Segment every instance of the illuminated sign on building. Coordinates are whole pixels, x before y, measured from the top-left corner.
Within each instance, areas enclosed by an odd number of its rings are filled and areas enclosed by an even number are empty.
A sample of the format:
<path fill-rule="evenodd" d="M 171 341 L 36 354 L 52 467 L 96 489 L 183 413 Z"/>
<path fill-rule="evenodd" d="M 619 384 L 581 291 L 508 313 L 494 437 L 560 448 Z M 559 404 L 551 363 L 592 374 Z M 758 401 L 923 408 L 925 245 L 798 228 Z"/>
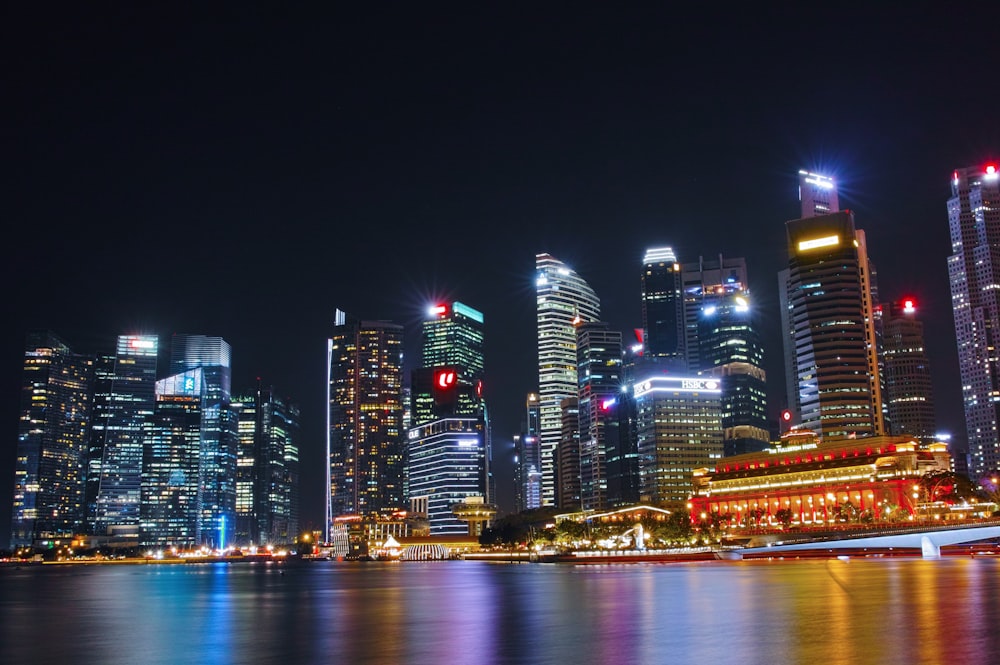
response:
<path fill-rule="evenodd" d="M 798 251 L 805 251 L 822 247 L 835 246 L 840 244 L 840 235 L 833 235 L 801 241 L 798 244 Z"/>
<path fill-rule="evenodd" d="M 453 387 L 456 381 L 456 371 L 449 369 L 442 369 L 435 372 L 435 379 L 434 379 L 436 387 L 443 390 Z"/>
<path fill-rule="evenodd" d="M 634 396 L 638 398 L 652 392 L 664 392 L 721 393 L 721 388 L 719 380 L 714 378 L 704 378 L 696 377 L 690 378 L 656 377 L 634 384 Z"/>

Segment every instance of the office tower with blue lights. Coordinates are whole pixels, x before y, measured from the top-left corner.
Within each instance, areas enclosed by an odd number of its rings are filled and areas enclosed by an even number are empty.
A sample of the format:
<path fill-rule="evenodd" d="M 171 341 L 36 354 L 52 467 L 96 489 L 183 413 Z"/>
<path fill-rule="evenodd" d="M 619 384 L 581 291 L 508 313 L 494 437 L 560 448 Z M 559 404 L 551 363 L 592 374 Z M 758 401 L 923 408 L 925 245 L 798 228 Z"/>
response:
<path fill-rule="evenodd" d="M 201 426 L 199 484 L 200 488 L 198 543 L 220 549 L 231 543 L 235 527 L 236 513 L 236 473 L 237 433 L 236 413 L 231 404 L 231 346 L 220 337 L 203 335 L 175 334 L 171 338 L 170 357 L 170 371 L 178 375 L 196 369 L 201 369 Z"/>
<path fill-rule="evenodd" d="M 201 444 L 202 440 L 204 379 L 202 368 L 194 368 L 157 381 L 155 385 L 155 408 L 145 435 L 143 447 L 141 490 L 141 513 L 139 545 L 159 547 L 175 546 L 182 549 L 190 549 L 201 544 L 199 536 L 200 516 Z"/>
<path fill-rule="evenodd" d="M 618 412 L 611 408 L 620 396 L 622 387 L 622 334 L 618 331 L 611 331 L 607 322 L 588 322 L 577 325 L 577 347 L 580 503 L 583 510 L 602 509 L 609 506 L 607 466 L 608 451 L 618 447 Z"/>
<path fill-rule="evenodd" d="M 233 401 L 238 411 L 239 441 L 237 459 L 237 501 L 235 539 L 237 544 L 243 546 L 262 546 L 286 544 L 294 541 L 299 530 L 299 452 L 300 410 L 296 404 L 278 395 L 273 387 L 266 387 L 259 382 L 254 394 L 236 396 Z"/>
<path fill-rule="evenodd" d="M 333 517 L 352 514 L 365 515 L 386 513 L 404 508 L 403 479 L 404 442 L 403 417 L 403 369 L 404 327 L 390 322 L 361 320 L 337 309 L 333 331 L 327 346 L 328 390 L 327 454 L 328 458 L 326 536 L 327 541 Z"/>
<path fill-rule="evenodd" d="M 642 263 L 641 282 L 643 361 L 648 362 L 667 362 L 673 368 L 686 370 L 687 362 L 684 303 L 681 268 L 672 247 L 657 247 L 646 250 Z"/>
<path fill-rule="evenodd" d="M 422 327 L 421 366 L 413 371 L 410 388 L 412 403 L 412 418 L 406 449 L 408 495 L 413 505 L 425 506 L 431 535 L 460 535 L 469 533 L 469 524 L 456 517 L 452 508 L 472 498 L 487 504 L 492 500 L 494 490 L 490 466 L 490 447 L 487 411 L 483 397 L 484 355 L 484 316 L 477 310 L 458 301 L 431 306 Z"/>
<path fill-rule="evenodd" d="M 71 537 L 83 531 L 85 508 L 84 478 L 91 411 L 91 396 L 94 358 L 74 353 L 56 334 L 44 330 L 27 334 L 24 357 L 19 426 L 15 465 L 11 542 L 11 547 L 30 546 L 40 541 Z"/>
<path fill-rule="evenodd" d="M 144 442 L 156 405 L 155 393 L 159 339 L 154 335 L 131 334 L 118 336 L 112 376 L 103 377 L 104 386 L 109 392 L 102 396 L 101 414 L 100 451 L 92 450 L 100 459 L 92 524 L 93 534 L 101 536 L 110 536 L 126 541 L 139 540 L 142 464 Z"/>
<path fill-rule="evenodd" d="M 515 485 L 516 489 L 515 506 L 517 512 L 541 508 L 541 491 L 542 481 L 539 433 L 540 420 L 539 395 L 533 392 L 527 394 L 525 416 L 520 434 L 515 436 Z"/>
<path fill-rule="evenodd" d="M 692 492 L 694 471 L 701 468 L 712 468 L 723 455 L 721 384 L 715 377 L 679 376 L 652 373 L 634 384 L 636 446 L 638 453 L 639 490 L 641 502 L 659 505 L 687 501 Z"/>
<path fill-rule="evenodd" d="M 788 221 L 786 226 L 789 267 L 779 275 L 782 325 L 790 408 L 795 422 L 825 438 L 858 437 L 884 434 L 884 425 L 875 316 L 872 292 L 872 272 L 864 232 L 855 227 L 853 212 L 843 211 Z"/>
<path fill-rule="evenodd" d="M 998 332 L 1000 328 L 1000 231 L 1000 184 L 997 164 L 956 169 L 951 176 L 951 195 L 947 203 L 952 254 L 947 258 L 968 445 L 968 468 L 970 477 L 977 480 L 1000 469 L 1000 357 L 996 352 Z"/>
<path fill-rule="evenodd" d="M 936 436 L 933 390 L 928 356 L 925 348 L 923 322 L 918 318 L 916 301 L 912 298 L 905 298 L 896 302 L 890 302 L 883 305 L 881 315 L 882 335 L 882 363 L 885 382 L 884 400 L 886 404 L 890 434 L 930 439 Z"/>
<path fill-rule="evenodd" d="M 540 419 L 539 435 L 542 472 L 542 506 L 557 506 L 555 456 L 562 434 L 562 401 L 569 397 L 577 398 L 578 388 L 576 345 L 576 324 L 583 322 L 600 321 L 600 302 L 596 294 L 586 281 L 566 264 L 547 253 L 536 254 L 536 297 L 538 384 Z"/>
<path fill-rule="evenodd" d="M 770 438 L 767 420 L 766 383 L 763 352 L 748 285 L 746 264 L 743 258 L 722 257 L 682 264 L 687 347 L 689 366 L 692 371 L 714 376 L 721 381 L 722 420 L 726 456 L 762 450 L 768 447 Z"/>

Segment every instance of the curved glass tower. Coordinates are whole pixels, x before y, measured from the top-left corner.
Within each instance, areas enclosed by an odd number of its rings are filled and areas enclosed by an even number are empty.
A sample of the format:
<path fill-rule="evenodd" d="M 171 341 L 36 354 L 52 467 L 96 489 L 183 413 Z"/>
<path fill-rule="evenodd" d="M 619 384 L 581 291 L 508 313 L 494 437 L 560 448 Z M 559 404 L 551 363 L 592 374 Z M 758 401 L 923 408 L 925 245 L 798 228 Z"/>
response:
<path fill-rule="evenodd" d="M 556 472 L 554 456 L 561 437 L 561 403 L 564 398 L 577 398 L 578 388 L 576 324 L 600 321 L 600 302 L 596 294 L 586 281 L 565 264 L 547 253 L 536 254 L 536 283 L 539 405 L 540 419 L 539 438 L 542 478 L 542 506 L 555 506 L 555 482 Z"/>

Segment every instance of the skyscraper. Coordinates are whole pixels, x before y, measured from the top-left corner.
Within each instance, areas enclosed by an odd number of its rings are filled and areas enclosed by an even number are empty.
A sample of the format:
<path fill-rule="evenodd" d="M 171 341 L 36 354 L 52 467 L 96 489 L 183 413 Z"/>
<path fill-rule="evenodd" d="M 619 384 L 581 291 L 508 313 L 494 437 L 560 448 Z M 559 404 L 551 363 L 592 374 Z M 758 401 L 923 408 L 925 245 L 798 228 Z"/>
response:
<path fill-rule="evenodd" d="M 577 349 L 578 381 L 580 491 L 581 505 L 584 510 L 606 508 L 608 504 L 607 456 L 609 448 L 613 450 L 617 447 L 618 431 L 618 413 L 608 409 L 622 391 L 622 334 L 611 330 L 606 322 L 590 322 L 577 325 Z"/>
<path fill-rule="evenodd" d="M 977 479 L 1000 468 L 1000 436 L 998 432 L 1000 401 L 1000 357 L 996 352 L 997 338 L 1000 333 L 1000 241 L 1000 188 L 997 165 L 967 167 L 953 171 L 950 196 L 947 202 L 952 253 L 947 260 L 949 274 L 967 434 L 970 477 Z"/>
<path fill-rule="evenodd" d="M 334 516 L 349 514 L 371 514 L 404 508 L 403 483 L 403 352 L 404 328 L 388 321 L 363 321 L 337 309 L 333 334 L 328 340 L 328 412 L 327 445 L 329 464 L 326 538 Z"/>
<path fill-rule="evenodd" d="M 923 324 L 917 317 L 917 309 L 914 299 L 908 298 L 896 303 L 888 303 L 882 306 L 882 351 L 885 386 L 884 398 L 891 434 L 930 438 L 936 435 L 933 393 L 929 362 L 924 343 Z"/>
<path fill-rule="evenodd" d="M 277 395 L 273 387 L 266 387 L 259 383 L 253 395 L 243 395 L 233 399 L 238 411 L 240 440 L 237 458 L 237 511 L 235 537 L 238 544 L 266 546 L 293 542 L 299 530 L 299 452 L 298 448 L 300 411 L 297 405 Z"/>
<path fill-rule="evenodd" d="M 540 454 L 542 469 L 542 506 L 556 506 L 556 481 L 555 454 L 561 437 L 562 425 L 561 402 L 568 397 L 576 397 L 578 392 L 575 324 L 600 320 L 600 302 L 596 294 L 586 281 L 564 263 L 546 253 L 536 254 L 536 298 L 540 426 L 539 430 Z"/>
<path fill-rule="evenodd" d="M 31 332 L 26 339 L 16 460 L 12 518 L 12 547 L 30 545 L 39 540 L 73 536 L 84 529 L 84 473 L 91 412 L 90 396 L 94 359 L 73 353 L 61 339 L 49 332 Z"/>
<path fill-rule="evenodd" d="M 693 473 L 695 469 L 712 466 L 723 456 L 723 446 L 721 420 L 721 386 L 719 380 L 711 377 L 679 377 L 654 374 L 634 384 L 633 393 L 636 404 L 636 429 L 641 501 L 656 504 L 687 501 L 693 490 Z"/>
<path fill-rule="evenodd" d="M 541 492 L 542 480 L 539 438 L 540 417 L 538 393 L 527 394 L 525 417 L 520 434 L 515 437 L 515 466 L 516 508 L 518 512 L 539 508 L 541 504 Z"/>
<path fill-rule="evenodd" d="M 120 335 L 117 340 L 114 369 L 105 406 L 106 414 L 102 435 L 103 441 L 93 524 L 94 534 L 138 539 L 139 533 L 143 444 L 155 408 L 155 396 L 158 338 L 152 335 Z"/>
<path fill-rule="evenodd" d="M 678 368 L 685 367 L 687 360 L 687 352 L 685 344 L 685 325 L 681 267 L 671 247 L 649 248 L 644 255 L 641 282 L 643 345 L 643 355 L 647 361 L 656 360 L 673 361 Z"/>
<path fill-rule="evenodd" d="M 880 381 L 871 286 L 871 272 L 864 232 L 855 228 L 853 215 L 850 211 L 789 221 L 786 225 L 790 268 L 780 274 L 782 317 L 790 406 L 799 423 L 826 438 L 879 435 L 884 432 Z"/>
<path fill-rule="evenodd" d="M 157 381 L 155 387 L 156 405 L 144 438 L 142 466 L 141 495 L 140 545 L 161 547 L 170 545 L 189 548 L 200 544 L 200 502 L 202 411 L 204 384 L 202 368 L 194 368 Z"/>
<path fill-rule="evenodd" d="M 199 473 L 199 543 L 219 548 L 232 541 L 236 517 L 236 473 L 237 433 L 236 413 L 231 405 L 231 346 L 220 337 L 200 335 L 174 334 L 171 340 L 170 368 L 172 372 L 181 373 L 200 368 L 203 385 L 201 392 L 201 427 Z"/>
<path fill-rule="evenodd" d="M 834 181 L 831 177 L 800 170 L 799 175 L 799 198 L 801 205 L 801 218 L 807 218 L 829 214 L 840 210 L 836 186 Z"/>
<path fill-rule="evenodd" d="M 406 449 L 408 493 L 410 499 L 427 506 L 427 516 L 432 534 L 462 534 L 468 532 L 468 525 L 455 517 L 451 507 L 475 496 L 486 503 L 492 501 L 494 491 L 490 466 L 491 459 L 487 411 L 482 392 L 484 361 L 484 318 L 481 312 L 459 302 L 436 305 L 430 309 L 422 328 L 421 367 L 414 370 L 410 388 L 412 421 Z"/>

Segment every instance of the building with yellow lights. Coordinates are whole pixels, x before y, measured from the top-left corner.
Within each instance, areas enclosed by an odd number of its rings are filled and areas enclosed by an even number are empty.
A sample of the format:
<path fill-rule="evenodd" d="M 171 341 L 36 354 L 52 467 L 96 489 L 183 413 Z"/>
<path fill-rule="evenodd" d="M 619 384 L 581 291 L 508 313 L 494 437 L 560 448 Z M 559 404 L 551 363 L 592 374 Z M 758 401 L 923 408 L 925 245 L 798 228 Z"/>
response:
<path fill-rule="evenodd" d="M 714 469 L 699 469 L 695 474 L 693 495 L 690 501 L 692 522 L 709 520 L 724 524 L 766 528 L 784 523 L 801 526 L 821 526 L 847 520 L 902 521 L 915 515 L 919 504 L 924 497 L 919 481 L 925 474 L 951 470 L 951 457 L 944 442 L 924 444 L 907 436 L 883 436 L 822 440 L 810 431 L 793 430 L 768 450 L 720 459 Z"/>

